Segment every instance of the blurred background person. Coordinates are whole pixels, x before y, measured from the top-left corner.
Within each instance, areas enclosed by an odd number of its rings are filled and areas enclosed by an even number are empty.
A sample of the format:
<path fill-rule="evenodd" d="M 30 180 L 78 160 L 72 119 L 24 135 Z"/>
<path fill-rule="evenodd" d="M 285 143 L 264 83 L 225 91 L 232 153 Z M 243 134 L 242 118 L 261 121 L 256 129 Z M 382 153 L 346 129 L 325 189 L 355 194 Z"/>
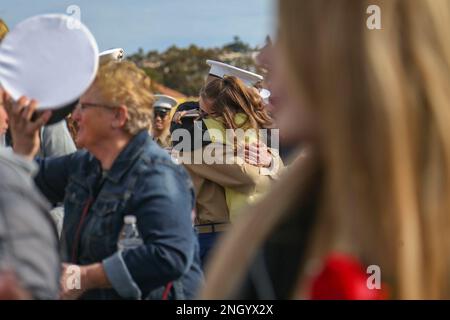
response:
<path fill-rule="evenodd" d="M 74 142 L 71 136 L 67 126 L 66 119 L 51 125 L 45 126 L 40 130 L 40 146 L 39 151 L 37 156 L 42 157 L 56 157 L 65 155 L 73 153 L 77 150 Z"/>
<path fill-rule="evenodd" d="M 60 263 L 57 232 L 48 213 L 49 205 L 37 190 L 31 177 L 36 171 L 36 165 L 30 161 L 15 155 L 1 147 L 0 152 L 0 203 L 0 299 L 57 299 L 59 292 L 59 285 Z"/>
<path fill-rule="evenodd" d="M 258 94 L 248 88 L 239 78 L 225 75 L 223 79 L 217 78 L 210 81 L 201 89 L 199 106 L 204 116 L 202 120 L 210 134 L 211 144 L 190 154 L 189 159 L 202 159 L 201 163 L 183 163 L 188 170 L 193 180 L 196 193 L 196 214 L 195 225 L 199 234 L 200 254 L 204 265 L 208 257 L 209 251 L 213 248 L 218 237 L 229 228 L 229 224 L 236 220 L 238 214 L 246 205 L 255 201 L 269 189 L 271 183 L 277 178 L 278 171 L 274 170 L 271 175 L 262 173 L 261 167 L 283 166 L 280 158 L 266 151 L 260 153 L 270 155 L 253 163 L 245 162 L 242 158 L 238 159 L 237 148 L 244 148 L 244 143 L 238 146 L 233 139 L 229 140 L 225 130 L 230 129 L 242 129 L 247 133 L 254 130 L 249 136 L 249 143 L 258 143 L 259 135 L 259 130 L 270 126 L 271 120 Z M 210 150 L 212 157 L 222 161 L 212 163 L 205 158 L 206 149 Z M 213 135 L 212 130 L 219 134 Z"/>
<path fill-rule="evenodd" d="M 32 179 L 37 169 L 34 163 L 14 154 L 5 148 L 0 148 L 0 202 L 0 299 L 57 299 L 59 292 L 59 285 L 60 263 L 57 232 L 48 212 L 50 206 L 37 190 Z M 3 109 L 4 93 L 0 87 L 0 109 Z"/>
<path fill-rule="evenodd" d="M 386 297 L 397 299 L 448 299 L 450 295 L 449 263 L 450 175 L 450 133 L 448 129 L 450 96 L 450 2 L 446 0 L 391 0 L 387 1 L 307 0 L 279 0 L 279 36 L 277 40 L 273 74 L 275 95 L 279 98 L 279 124 L 291 140 L 307 142 L 310 149 L 307 157 L 294 164 L 278 186 L 232 229 L 212 258 L 202 298 L 303 298 L 376 299 Z M 369 29 L 366 23 L 370 16 L 366 12 L 369 5 L 378 5 L 382 14 L 382 29 Z M 382 287 L 368 290 L 366 268 L 371 265 L 380 267 Z M 353 276 L 342 283 L 350 269 Z"/>
<path fill-rule="evenodd" d="M 84 94 L 73 113 L 73 119 L 78 123 L 77 145 L 84 150 L 63 157 L 38 159 L 39 171 L 35 180 L 42 193 L 52 202 L 64 201 L 65 213 L 62 236 L 62 245 L 64 265 L 61 281 L 63 286 L 61 295 L 62 299 L 164 299 L 180 299 L 193 297 L 202 278 L 198 254 L 198 243 L 191 221 L 194 199 L 191 180 L 183 168 L 174 164 L 170 156 L 153 142 L 147 131 L 151 123 L 154 99 L 150 91 L 150 79 L 131 62 L 111 61 L 101 65 L 94 82 Z M 30 118 L 38 104 L 23 97 L 8 107 L 14 142 L 14 152 L 33 160 L 38 148 L 38 126 Z M 119 234 L 124 224 L 124 215 L 133 215 L 140 236 L 131 248 L 119 248 Z M 80 266 L 81 289 L 67 288 L 66 281 L 70 275 L 70 265 Z M 29 126 L 37 130 L 20 130 Z"/>
<path fill-rule="evenodd" d="M 154 140 L 157 144 L 163 148 L 167 148 L 171 147 L 172 143 L 171 144 L 170 126 L 172 113 L 170 112 L 177 106 L 177 100 L 169 96 L 165 95 L 155 94 L 155 102 L 153 106 L 154 113 L 152 122 L 152 127 L 151 134 Z"/>

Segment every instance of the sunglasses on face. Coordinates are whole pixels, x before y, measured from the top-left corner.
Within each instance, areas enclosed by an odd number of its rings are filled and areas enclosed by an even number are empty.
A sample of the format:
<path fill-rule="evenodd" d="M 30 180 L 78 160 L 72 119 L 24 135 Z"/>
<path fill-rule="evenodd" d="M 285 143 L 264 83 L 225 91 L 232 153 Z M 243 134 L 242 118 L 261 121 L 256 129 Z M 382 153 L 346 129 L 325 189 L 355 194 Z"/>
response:
<path fill-rule="evenodd" d="M 155 118 L 159 116 L 159 117 L 163 119 L 164 118 L 168 115 L 168 111 L 162 110 L 155 110 L 154 113 Z"/>

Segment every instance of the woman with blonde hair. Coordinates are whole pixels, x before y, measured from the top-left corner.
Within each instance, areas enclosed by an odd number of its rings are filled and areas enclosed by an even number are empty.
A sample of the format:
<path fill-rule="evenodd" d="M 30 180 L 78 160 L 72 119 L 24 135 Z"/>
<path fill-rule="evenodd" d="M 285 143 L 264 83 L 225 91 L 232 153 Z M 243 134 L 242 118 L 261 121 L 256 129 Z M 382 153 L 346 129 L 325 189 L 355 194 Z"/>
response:
<path fill-rule="evenodd" d="M 397 0 L 375 1 L 323 0 L 279 0 L 279 35 L 274 62 L 274 89 L 280 99 L 278 121 L 290 138 L 301 139 L 309 144 L 309 154 L 294 165 L 277 187 L 234 228 L 220 246 L 207 271 L 207 281 L 201 298 L 369 298 L 420 299 L 450 298 L 449 260 L 450 178 L 450 37 L 450 2 L 445 0 Z M 349 280 L 336 285 L 349 272 L 356 283 L 367 292 L 361 295 L 348 294 Z M 367 284 L 367 270 L 377 270 L 382 283 L 373 288 Z M 368 29 L 368 22 L 379 14 L 381 29 Z"/>
<path fill-rule="evenodd" d="M 193 297 L 202 279 L 198 253 L 198 244 L 191 220 L 194 203 L 192 184 L 186 171 L 180 166 L 174 164 L 170 156 L 153 141 L 148 132 L 152 116 L 154 98 L 150 91 L 150 79 L 135 64 L 125 61 L 111 61 L 101 65 L 92 86 L 81 96 L 79 104 L 73 113 L 73 119 L 78 123 L 77 144 L 82 150 L 62 157 L 38 159 L 39 171 L 35 180 L 42 193 L 52 202 L 64 202 L 65 214 L 62 233 L 63 269 L 61 299 L 180 299 Z M 39 146 L 39 128 L 49 117 L 48 111 L 36 120 L 30 118 L 38 103 L 23 97 L 16 102 L 9 101 L 7 108 L 14 141 L 14 151 L 29 159 L 33 159 Z M 79 286 L 73 285 L 74 273 L 79 275 Z"/>

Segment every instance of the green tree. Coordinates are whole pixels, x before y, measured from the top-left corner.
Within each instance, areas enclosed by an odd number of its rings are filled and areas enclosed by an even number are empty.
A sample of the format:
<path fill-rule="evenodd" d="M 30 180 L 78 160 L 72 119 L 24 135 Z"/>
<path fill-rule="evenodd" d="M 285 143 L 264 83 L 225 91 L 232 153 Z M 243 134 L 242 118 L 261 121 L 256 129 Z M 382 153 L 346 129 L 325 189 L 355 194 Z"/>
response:
<path fill-rule="evenodd" d="M 189 96 L 197 96 L 200 89 L 203 85 L 209 69 L 209 67 L 206 63 L 207 59 L 222 61 L 243 69 L 258 73 L 263 71 L 257 67 L 252 55 L 256 49 L 252 48 L 241 40 L 238 36 L 235 36 L 232 42 L 223 46 L 222 48 L 202 48 L 195 45 L 191 45 L 186 48 L 180 48 L 174 45 L 161 53 L 157 51 L 150 51 L 145 54 L 141 48 L 136 54 L 128 56 L 128 59 L 134 62 L 140 67 L 155 81 Z"/>

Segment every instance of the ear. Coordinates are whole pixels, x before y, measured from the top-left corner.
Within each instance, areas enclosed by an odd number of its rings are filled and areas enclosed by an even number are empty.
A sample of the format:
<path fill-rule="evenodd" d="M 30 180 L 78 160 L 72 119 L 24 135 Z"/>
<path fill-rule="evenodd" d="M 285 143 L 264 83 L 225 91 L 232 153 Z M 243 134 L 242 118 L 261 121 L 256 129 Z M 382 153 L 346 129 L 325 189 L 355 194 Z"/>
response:
<path fill-rule="evenodd" d="M 115 129 L 118 128 L 122 128 L 126 125 L 125 124 L 129 117 L 128 112 L 128 108 L 124 105 L 120 105 L 122 106 L 117 107 L 114 114 L 114 119 L 112 123 L 112 127 Z"/>

